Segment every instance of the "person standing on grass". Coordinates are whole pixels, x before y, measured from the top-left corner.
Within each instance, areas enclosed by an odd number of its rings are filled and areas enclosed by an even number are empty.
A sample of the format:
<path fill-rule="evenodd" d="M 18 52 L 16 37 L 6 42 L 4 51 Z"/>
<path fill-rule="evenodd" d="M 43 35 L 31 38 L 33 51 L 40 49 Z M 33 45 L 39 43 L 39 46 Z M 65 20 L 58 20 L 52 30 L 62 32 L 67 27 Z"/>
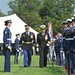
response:
<path fill-rule="evenodd" d="M 20 49 L 19 44 L 19 42 L 20 34 L 16 34 L 15 45 L 15 51 L 16 49 L 15 54 L 14 64 L 18 64 L 18 58 Z"/>
<path fill-rule="evenodd" d="M 33 48 L 32 50 L 33 44 L 35 44 L 35 36 L 33 32 L 30 32 L 30 28 L 27 24 L 25 27 L 26 32 L 22 33 L 20 40 L 20 45 L 22 45 L 23 52 L 24 56 L 24 61 L 23 59 L 24 63 L 24 67 L 30 67 L 32 58 L 31 59 L 32 55 L 33 50 L 32 52 Z"/>
<path fill-rule="evenodd" d="M 67 23 L 63 23 L 64 27 L 64 31 L 63 35 L 64 39 L 63 42 L 63 46 L 65 54 L 65 60 L 66 60 L 65 64 L 65 68 L 68 73 L 68 75 L 70 75 L 71 74 L 72 64 L 71 65 L 72 61 L 72 57 L 71 52 L 73 48 L 73 42 L 72 29 L 72 19 L 67 19 Z"/>
<path fill-rule="evenodd" d="M 58 35 L 59 39 L 58 37 L 59 43 L 60 55 L 60 61 L 61 59 L 60 64 L 62 66 L 64 66 L 64 57 L 63 44 L 63 37 L 61 33 L 59 31 Z"/>
<path fill-rule="evenodd" d="M 3 50 L 5 58 L 4 67 L 4 72 L 10 72 L 10 57 L 11 45 L 11 30 L 10 32 L 11 22 L 12 24 L 11 20 L 7 20 L 6 22 L 5 20 L 5 25 L 6 27 L 3 32 Z"/>
<path fill-rule="evenodd" d="M 60 65 L 60 51 L 59 38 L 57 33 L 55 36 L 55 40 L 54 44 L 56 56 L 56 65 Z"/>
<path fill-rule="evenodd" d="M 39 48 L 39 66 L 42 68 L 47 66 L 47 55 L 50 43 L 50 39 L 48 33 L 45 32 L 46 25 L 45 27 L 45 25 L 41 25 L 40 27 L 41 31 L 42 32 L 37 35 L 37 44 Z"/>

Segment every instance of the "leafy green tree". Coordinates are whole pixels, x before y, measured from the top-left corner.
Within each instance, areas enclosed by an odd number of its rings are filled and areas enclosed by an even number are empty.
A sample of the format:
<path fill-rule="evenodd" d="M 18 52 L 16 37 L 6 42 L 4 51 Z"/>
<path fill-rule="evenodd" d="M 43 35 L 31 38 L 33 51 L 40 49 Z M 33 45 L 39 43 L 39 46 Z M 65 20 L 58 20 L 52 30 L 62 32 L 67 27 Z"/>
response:
<path fill-rule="evenodd" d="M 63 28 L 62 21 L 68 19 L 66 18 L 71 18 L 72 15 L 73 17 L 74 11 L 73 13 L 74 9 L 74 4 L 75 6 L 74 0 L 14 0 L 9 2 L 9 7 L 13 10 L 8 12 L 10 13 L 7 14 L 11 14 L 15 13 L 25 22 L 33 28 L 38 31 L 40 30 L 39 27 L 42 23 L 43 24 L 47 25 L 48 23 L 48 22 L 52 21 L 53 25 L 53 28 L 54 34 L 58 33 L 58 32 L 63 30 Z"/>
<path fill-rule="evenodd" d="M 38 13 L 39 9 L 40 11 L 41 5 L 41 1 L 39 0 L 13 0 L 15 1 L 11 1 L 9 2 L 9 6 L 12 10 L 13 11 L 9 11 L 9 14 L 15 13 L 25 22 L 33 28 L 38 31 L 40 30 L 38 28 L 41 23 L 41 18 Z"/>
<path fill-rule="evenodd" d="M 74 13 L 73 12 L 74 9 L 73 4 L 74 0 L 44 0 L 42 8 L 40 9 L 39 14 L 41 17 L 45 25 L 46 23 L 46 26 L 48 22 L 51 21 L 53 22 L 53 29 L 54 33 L 59 33 L 57 32 L 62 31 L 63 27 L 62 25 L 62 21 L 68 19 L 66 18 L 71 18 L 71 15 L 72 17 Z"/>

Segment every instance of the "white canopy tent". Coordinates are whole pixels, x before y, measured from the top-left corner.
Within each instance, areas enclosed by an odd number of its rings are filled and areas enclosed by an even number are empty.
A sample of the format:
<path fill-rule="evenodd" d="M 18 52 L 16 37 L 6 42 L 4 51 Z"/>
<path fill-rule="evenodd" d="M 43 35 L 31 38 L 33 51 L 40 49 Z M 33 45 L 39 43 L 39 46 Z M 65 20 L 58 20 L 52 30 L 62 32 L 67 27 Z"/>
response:
<path fill-rule="evenodd" d="M 28 25 L 20 19 L 16 14 L 13 14 L 13 15 L 2 17 L 0 17 L 0 43 L 3 43 L 3 32 L 5 28 L 5 27 L 4 23 L 5 25 L 4 21 L 8 20 L 12 20 L 12 25 L 10 29 L 11 29 L 12 35 L 12 42 L 13 44 L 16 37 L 14 36 L 19 33 L 21 34 L 22 33 L 25 31 L 25 27 L 23 26 Z M 30 31 L 33 32 L 34 32 L 35 36 L 39 33 L 30 27 Z"/>

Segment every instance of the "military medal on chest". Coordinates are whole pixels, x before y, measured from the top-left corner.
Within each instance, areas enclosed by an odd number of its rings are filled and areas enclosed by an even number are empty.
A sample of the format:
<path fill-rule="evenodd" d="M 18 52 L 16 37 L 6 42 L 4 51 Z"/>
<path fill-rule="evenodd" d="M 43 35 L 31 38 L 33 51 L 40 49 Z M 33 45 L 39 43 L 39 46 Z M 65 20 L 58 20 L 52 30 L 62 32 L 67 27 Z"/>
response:
<path fill-rule="evenodd" d="M 48 39 L 48 35 L 46 33 L 45 38 L 46 42 Z"/>
<path fill-rule="evenodd" d="M 33 34 L 32 35 L 31 33 L 30 38 L 33 39 Z"/>

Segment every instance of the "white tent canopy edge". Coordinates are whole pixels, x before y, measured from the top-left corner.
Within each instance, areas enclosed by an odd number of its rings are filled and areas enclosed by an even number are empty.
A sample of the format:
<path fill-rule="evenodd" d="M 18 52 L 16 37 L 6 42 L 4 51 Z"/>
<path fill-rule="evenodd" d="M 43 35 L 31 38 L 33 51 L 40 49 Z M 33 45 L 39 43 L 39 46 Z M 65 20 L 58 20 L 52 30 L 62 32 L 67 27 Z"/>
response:
<path fill-rule="evenodd" d="M 8 20 L 12 20 L 12 25 L 10 29 L 11 29 L 12 35 L 12 42 L 13 44 L 16 37 L 14 36 L 19 33 L 20 35 L 25 31 L 25 27 L 23 26 L 28 25 L 20 19 L 16 14 L 14 14 L 12 15 L 1 17 L 0 18 L 0 43 L 3 43 L 3 32 L 5 28 L 4 21 Z M 30 30 L 32 33 L 33 31 L 36 37 L 37 35 L 39 33 L 30 27 Z"/>

